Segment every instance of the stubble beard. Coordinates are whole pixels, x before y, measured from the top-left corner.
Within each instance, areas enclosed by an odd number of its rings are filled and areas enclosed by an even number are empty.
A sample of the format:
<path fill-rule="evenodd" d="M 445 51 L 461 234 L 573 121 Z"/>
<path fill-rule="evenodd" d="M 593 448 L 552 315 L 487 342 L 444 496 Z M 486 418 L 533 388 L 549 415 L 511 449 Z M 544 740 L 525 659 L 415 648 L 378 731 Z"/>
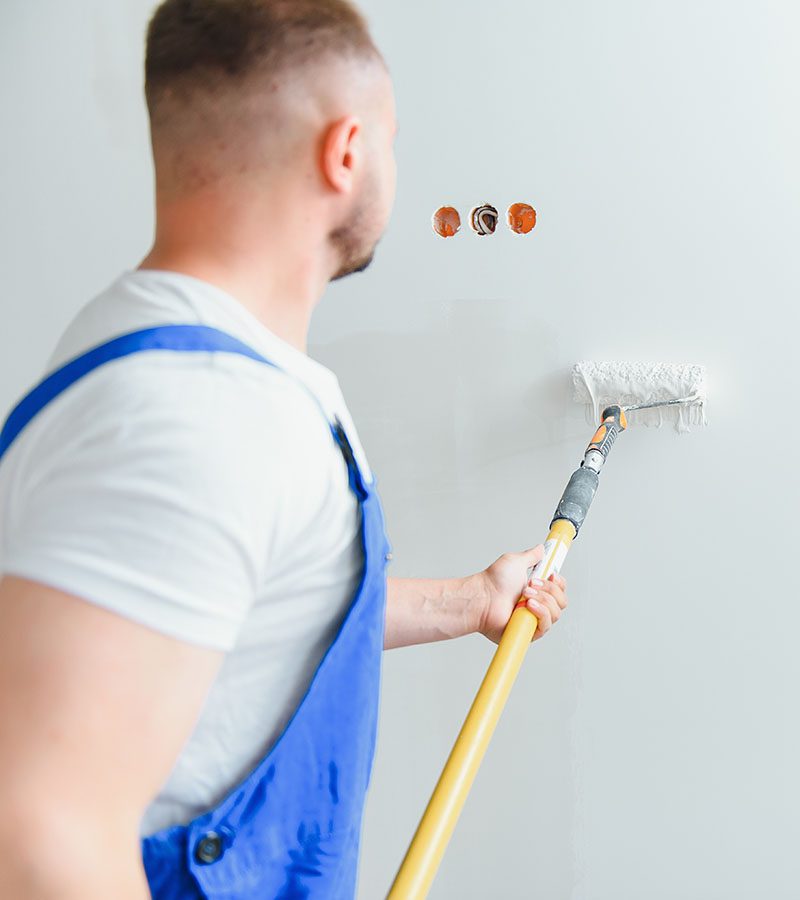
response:
<path fill-rule="evenodd" d="M 354 209 L 349 222 L 331 231 L 329 235 L 329 240 L 331 245 L 337 253 L 339 261 L 339 266 L 330 281 L 338 280 L 352 274 L 365 271 L 373 261 L 378 240 L 369 241 L 365 235 L 369 232 L 368 224 L 371 220 L 369 203 L 361 203 Z"/>

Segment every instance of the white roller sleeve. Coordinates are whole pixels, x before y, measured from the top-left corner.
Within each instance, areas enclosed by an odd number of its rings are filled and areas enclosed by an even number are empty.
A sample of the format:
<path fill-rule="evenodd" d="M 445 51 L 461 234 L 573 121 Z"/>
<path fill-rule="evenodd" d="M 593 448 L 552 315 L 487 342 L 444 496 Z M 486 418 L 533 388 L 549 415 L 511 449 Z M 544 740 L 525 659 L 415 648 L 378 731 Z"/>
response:
<path fill-rule="evenodd" d="M 699 395 L 700 402 L 632 412 L 630 418 L 634 423 L 660 426 L 666 421 L 675 421 L 678 431 L 688 431 L 690 425 L 706 425 L 706 371 L 702 365 L 607 361 L 582 361 L 575 364 L 573 371 L 574 399 L 587 405 L 587 416 L 596 424 L 603 408 L 612 404 L 623 406 Z"/>

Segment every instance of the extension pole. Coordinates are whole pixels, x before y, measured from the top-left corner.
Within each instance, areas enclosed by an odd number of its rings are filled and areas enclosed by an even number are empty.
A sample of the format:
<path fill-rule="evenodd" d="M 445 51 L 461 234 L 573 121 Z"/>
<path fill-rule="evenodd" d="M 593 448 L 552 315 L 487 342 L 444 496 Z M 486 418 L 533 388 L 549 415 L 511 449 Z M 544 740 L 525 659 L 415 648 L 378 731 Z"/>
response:
<path fill-rule="evenodd" d="M 430 799 L 388 896 L 389 900 L 421 900 L 426 897 L 443 855 L 538 624 L 536 616 L 527 608 L 525 599 L 521 599 L 511 617 Z M 575 527 L 567 520 L 558 520 L 552 527 L 548 540 L 553 548 L 547 561 L 565 553 L 575 536 Z M 546 578 L 554 569 L 551 565 L 541 570 L 537 577 Z"/>
<path fill-rule="evenodd" d="M 504 631 L 495 653 L 442 772 L 387 897 L 387 900 L 425 900 L 466 799 L 538 624 L 536 616 L 528 609 L 526 599 L 520 598 Z M 589 444 L 580 467 L 572 475 L 557 508 L 545 546 L 544 556 L 534 569 L 533 575 L 544 580 L 560 570 L 568 551 L 582 524 L 598 485 L 598 474 L 617 436 L 626 426 L 625 414 L 619 406 L 604 409 L 602 423 Z"/>

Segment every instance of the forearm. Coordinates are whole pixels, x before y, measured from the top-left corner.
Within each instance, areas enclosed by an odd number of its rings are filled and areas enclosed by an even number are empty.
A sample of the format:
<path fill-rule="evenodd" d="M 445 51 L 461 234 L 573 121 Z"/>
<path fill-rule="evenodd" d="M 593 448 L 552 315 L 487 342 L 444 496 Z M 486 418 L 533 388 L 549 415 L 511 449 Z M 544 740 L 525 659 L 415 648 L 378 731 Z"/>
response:
<path fill-rule="evenodd" d="M 384 648 L 388 649 L 455 638 L 479 631 L 485 607 L 485 597 L 475 576 L 463 578 L 441 579 L 389 578 L 387 585 L 387 604 Z"/>
<path fill-rule="evenodd" d="M 78 818 L 72 819 L 55 803 L 47 814 L 33 815 L 28 811 L 11 823 L 17 830 L 0 828 L 0 833 L 5 839 L 0 847 L 0 897 L 18 900 L 110 900 L 149 900 L 150 895 L 141 861 L 138 838 L 126 841 L 123 848 L 103 834 L 103 829 L 83 829 Z"/>
<path fill-rule="evenodd" d="M 118 900 L 150 900 L 151 896 L 143 872 L 133 872 L 128 868 L 117 870 L 103 862 L 103 872 L 86 871 L 67 873 L 60 872 L 56 880 L 55 873 L 34 869 L 22 869 L 17 861 L 4 860 L 0 865 L 0 896 L 22 900 L 108 900 L 111 896 Z"/>

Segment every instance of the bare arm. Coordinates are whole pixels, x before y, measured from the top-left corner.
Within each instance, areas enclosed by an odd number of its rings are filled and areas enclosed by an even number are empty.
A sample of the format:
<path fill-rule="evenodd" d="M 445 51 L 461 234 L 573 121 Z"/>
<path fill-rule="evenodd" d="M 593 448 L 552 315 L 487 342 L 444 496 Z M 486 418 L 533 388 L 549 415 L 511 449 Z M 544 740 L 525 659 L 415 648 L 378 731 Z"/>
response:
<path fill-rule="evenodd" d="M 387 603 L 384 648 L 387 649 L 454 638 L 477 632 L 480 623 L 481 603 L 478 584 L 468 578 L 437 579 L 389 578 L 387 584 Z"/>
<path fill-rule="evenodd" d="M 387 649 L 454 638 L 473 633 L 480 633 L 497 642 L 517 602 L 523 595 L 539 621 L 534 639 L 541 637 L 559 617 L 567 602 L 565 580 L 557 575 L 544 584 L 527 585 L 527 570 L 542 558 L 543 547 L 539 546 L 522 553 L 505 554 L 482 572 L 464 578 L 442 579 L 422 579 L 390 578 L 387 583 L 387 606 L 384 645 Z"/>
<path fill-rule="evenodd" d="M 26 579 L 5 576 L 0 582 L 0 773 L 0 896 L 24 900 L 143 900 L 150 897 L 142 867 L 138 829 L 142 813 L 167 776 L 194 724 L 223 654 L 177 641 L 70 595 Z"/>

